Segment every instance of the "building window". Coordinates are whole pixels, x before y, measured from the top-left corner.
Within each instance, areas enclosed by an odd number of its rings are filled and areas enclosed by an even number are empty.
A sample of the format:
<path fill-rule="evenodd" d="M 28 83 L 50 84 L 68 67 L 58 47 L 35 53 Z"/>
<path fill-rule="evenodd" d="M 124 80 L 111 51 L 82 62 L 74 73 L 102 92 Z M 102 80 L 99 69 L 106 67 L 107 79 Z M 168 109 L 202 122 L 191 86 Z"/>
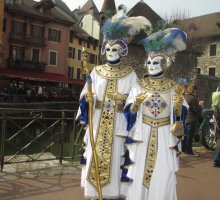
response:
<path fill-rule="evenodd" d="M 73 72 L 74 68 L 70 66 L 68 66 L 68 77 L 69 79 L 73 79 Z"/>
<path fill-rule="evenodd" d="M 78 41 L 79 45 L 82 45 L 82 40 L 80 38 Z"/>
<path fill-rule="evenodd" d="M 13 60 L 24 60 L 25 54 L 25 48 L 23 47 L 15 46 L 11 46 L 11 53 Z"/>
<path fill-rule="evenodd" d="M 77 79 L 80 79 L 81 77 L 81 72 L 80 68 L 77 68 Z"/>
<path fill-rule="evenodd" d="M 22 34 L 26 34 L 26 23 L 18 21 L 13 21 L 12 24 L 12 30 L 13 32 L 21 35 Z"/>
<path fill-rule="evenodd" d="M 96 44 L 93 44 L 93 50 L 96 50 Z"/>
<path fill-rule="evenodd" d="M 96 64 L 96 55 L 92 54 L 90 54 L 90 63 L 95 64 Z"/>
<path fill-rule="evenodd" d="M 69 58 L 73 58 L 74 60 L 75 56 L 75 48 L 71 47 L 69 47 L 69 51 L 68 56 Z"/>
<path fill-rule="evenodd" d="M 44 28 L 40 26 L 34 25 L 32 25 L 31 33 L 33 37 L 41 38 L 44 37 Z"/>
<path fill-rule="evenodd" d="M 210 67 L 209 70 L 209 76 L 215 76 L 215 67 Z"/>
<path fill-rule="evenodd" d="M 58 52 L 56 51 L 49 51 L 49 65 L 57 66 L 57 56 Z"/>
<path fill-rule="evenodd" d="M 49 15 L 51 12 L 51 6 L 49 5 L 44 5 L 43 8 L 43 14 L 45 15 Z"/>
<path fill-rule="evenodd" d="M 81 60 L 81 56 L 82 52 L 81 50 L 78 50 L 78 60 Z"/>
<path fill-rule="evenodd" d="M 32 61 L 35 62 L 39 62 L 40 60 L 40 49 L 37 49 L 33 48 L 32 51 Z"/>
<path fill-rule="evenodd" d="M 200 74 L 201 74 L 201 68 L 197 68 L 197 73 Z"/>
<path fill-rule="evenodd" d="M 87 42 L 87 48 L 90 48 L 90 42 Z"/>
<path fill-rule="evenodd" d="M 61 31 L 54 29 L 49 29 L 48 38 L 49 41 L 58 42 L 60 42 L 61 35 Z"/>
<path fill-rule="evenodd" d="M 6 30 L 7 20 L 5 16 L 3 19 L 3 27 L 2 31 L 5 32 L 6 32 Z"/>
<path fill-rule="evenodd" d="M 70 43 L 73 43 L 74 41 L 74 35 L 71 31 L 70 36 Z"/>
<path fill-rule="evenodd" d="M 210 50 L 209 55 L 212 56 L 216 56 L 217 45 L 215 44 L 210 44 Z"/>

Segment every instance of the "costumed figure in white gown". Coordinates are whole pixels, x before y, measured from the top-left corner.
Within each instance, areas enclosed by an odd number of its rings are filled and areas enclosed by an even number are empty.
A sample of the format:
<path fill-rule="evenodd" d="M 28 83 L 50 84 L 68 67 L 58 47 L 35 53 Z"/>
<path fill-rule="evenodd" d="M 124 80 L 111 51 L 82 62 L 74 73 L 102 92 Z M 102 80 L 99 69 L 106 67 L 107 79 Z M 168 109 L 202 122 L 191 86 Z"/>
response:
<path fill-rule="evenodd" d="M 121 58 L 126 56 L 128 52 L 128 44 L 132 38 L 141 32 L 145 32 L 147 36 L 151 23 L 145 17 L 132 17 L 120 16 L 120 18 L 113 16 L 113 18 L 106 21 L 101 30 L 104 38 L 101 50 L 102 55 L 106 54 L 107 63 L 99 66 L 94 67 L 90 75 L 92 83 L 92 93 L 87 91 L 87 83 L 80 95 L 80 106 L 77 117 L 78 120 L 85 124 L 88 124 L 88 109 L 87 98 L 92 96 L 93 100 L 93 132 L 95 140 L 95 148 L 97 155 L 99 175 L 103 198 L 106 199 L 117 199 L 120 195 L 120 185 L 121 171 L 120 167 L 122 163 L 124 148 L 124 142 L 127 135 L 126 124 L 126 119 L 123 113 L 124 105 L 131 88 L 137 81 L 137 77 L 132 67 L 124 64 L 123 63 Z M 85 198 L 94 199 L 98 199 L 95 165 L 92 153 L 89 134 L 89 130 L 87 129 L 84 139 L 85 149 L 81 163 L 84 164 L 82 168 L 81 185 L 84 189 Z"/>
<path fill-rule="evenodd" d="M 148 70 L 148 77 L 141 79 L 135 87 L 133 87 L 127 99 L 124 112 L 128 122 L 127 130 L 129 131 L 129 135 L 126 140 L 126 145 L 128 150 L 126 156 L 126 161 L 124 165 L 122 181 L 127 182 L 122 185 L 121 192 L 122 196 L 126 196 L 126 200 L 177 200 L 176 187 L 176 173 L 178 169 L 178 148 L 179 138 L 184 134 L 182 116 L 182 108 L 188 106 L 183 97 L 184 88 L 171 79 L 167 78 L 164 72 L 171 65 L 175 52 L 186 49 L 186 34 L 178 28 L 170 28 L 152 34 L 139 42 L 143 44 L 148 54 L 145 65 Z"/>

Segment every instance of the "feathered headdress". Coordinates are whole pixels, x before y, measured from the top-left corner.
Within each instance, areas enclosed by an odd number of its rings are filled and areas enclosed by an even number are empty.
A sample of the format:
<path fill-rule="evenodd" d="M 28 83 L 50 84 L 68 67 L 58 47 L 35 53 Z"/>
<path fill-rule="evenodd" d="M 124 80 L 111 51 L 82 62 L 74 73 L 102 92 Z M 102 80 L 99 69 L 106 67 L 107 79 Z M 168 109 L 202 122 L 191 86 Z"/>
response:
<path fill-rule="evenodd" d="M 127 17 L 126 12 L 126 8 L 124 5 L 120 5 L 118 9 L 118 12 L 110 19 L 106 21 L 101 29 L 101 33 L 103 34 L 103 43 L 101 51 L 102 56 L 105 52 L 105 46 L 108 41 L 114 41 L 122 46 L 124 50 L 122 56 L 126 55 L 128 51 L 127 46 L 134 38 L 136 36 L 141 33 L 145 33 L 145 36 L 150 34 L 151 32 L 151 25 L 150 21 L 146 19 L 147 18 L 141 16 L 133 17 Z"/>
<path fill-rule="evenodd" d="M 186 49 L 186 41 L 187 37 L 186 33 L 181 30 L 177 28 L 169 28 L 167 29 L 158 31 L 145 38 L 139 42 L 137 43 L 143 45 L 147 53 L 162 54 L 166 54 L 166 56 L 168 56 L 172 59 L 174 59 L 175 54 L 177 51 L 181 51 L 185 49 Z"/>

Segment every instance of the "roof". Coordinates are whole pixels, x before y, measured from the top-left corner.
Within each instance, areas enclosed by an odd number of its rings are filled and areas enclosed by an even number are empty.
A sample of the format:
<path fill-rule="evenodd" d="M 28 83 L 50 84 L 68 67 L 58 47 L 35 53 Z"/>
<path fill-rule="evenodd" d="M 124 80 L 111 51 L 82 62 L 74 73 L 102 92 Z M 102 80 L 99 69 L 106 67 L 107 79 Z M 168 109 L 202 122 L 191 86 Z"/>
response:
<path fill-rule="evenodd" d="M 59 7 L 64 11 L 70 15 L 71 15 L 71 10 L 70 9 L 66 4 L 66 3 L 61 0 L 55 0 L 56 5 Z"/>
<path fill-rule="evenodd" d="M 54 4 L 53 1 L 49 0 L 42 0 L 41 2 L 37 2 L 32 0 L 23 0 L 22 3 L 20 3 L 16 1 L 15 2 L 13 5 L 9 4 L 7 4 L 5 5 L 7 9 L 9 12 L 18 13 L 26 16 L 34 16 L 43 20 L 48 21 L 57 21 L 61 23 L 72 25 L 74 22 L 73 18 L 71 16 L 71 11 L 68 15 L 68 16 L 57 9 L 58 7 L 58 5 Z M 42 14 L 38 8 L 40 8 L 44 1 L 45 3 L 46 1 L 51 4 L 52 8 L 51 11 L 51 15 L 49 16 L 47 15 L 46 17 L 43 13 Z M 53 7 L 54 6 L 56 7 Z"/>
<path fill-rule="evenodd" d="M 162 18 L 150 7 L 143 1 L 139 1 L 127 14 L 129 17 L 134 16 L 143 16 L 149 20 L 152 24 L 156 24 L 157 22 L 162 20 Z"/>
<path fill-rule="evenodd" d="M 100 19 L 99 12 L 93 0 L 88 0 L 78 12 L 78 15 L 85 15 L 89 13 L 93 15 L 99 23 L 100 21 Z"/>
<path fill-rule="evenodd" d="M 76 35 L 77 35 L 81 38 L 87 38 L 92 37 L 90 35 L 79 26 L 77 25 L 73 25 L 70 29 L 76 33 Z"/>
<path fill-rule="evenodd" d="M 115 1 L 113 0 L 104 0 L 104 2 L 101 9 L 100 13 L 102 13 L 112 11 L 113 13 L 113 15 L 116 11 Z"/>
<path fill-rule="evenodd" d="M 216 12 L 218 13 L 213 13 L 196 17 L 186 19 L 179 21 L 174 22 L 170 25 L 173 27 L 177 27 L 182 29 L 189 34 L 187 35 L 196 38 L 207 37 L 220 36 L 220 12 Z"/>
<path fill-rule="evenodd" d="M 6 77 L 10 77 L 14 78 L 17 77 L 17 78 L 33 80 L 44 81 L 58 82 L 67 83 L 71 83 L 79 85 L 84 85 L 85 81 L 83 80 L 69 80 L 65 75 L 61 74 L 45 72 L 37 72 L 20 70 L 16 69 L 8 68 L 1 68 L 0 71 L 0 76 Z"/>

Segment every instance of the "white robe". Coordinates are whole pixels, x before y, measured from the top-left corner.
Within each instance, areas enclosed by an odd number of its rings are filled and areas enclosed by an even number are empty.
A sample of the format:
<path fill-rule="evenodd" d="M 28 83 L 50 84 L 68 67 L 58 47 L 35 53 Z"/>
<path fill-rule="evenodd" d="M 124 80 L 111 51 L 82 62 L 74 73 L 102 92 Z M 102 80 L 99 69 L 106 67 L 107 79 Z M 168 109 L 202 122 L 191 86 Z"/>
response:
<path fill-rule="evenodd" d="M 129 149 L 130 158 L 133 163 L 132 165 L 128 166 L 128 170 L 127 177 L 133 179 L 133 183 L 126 183 L 122 185 L 121 194 L 122 196 L 126 196 L 126 200 L 177 200 L 176 187 L 176 174 L 175 174 L 179 167 L 178 164 L 178 158 L 175 151 L 170 148 L 176 145 L 177 139 L 170 131 L 170 129 L 173 123 L 173 108 L 174 104 L 173 100 L 174 90 L 174 86 L 168 90 L 158 92 L 163 99 L 166 103 L 166 108 L 160 112 L 157 116 L 154 116 L 149 110 L 146 105 L 146 101 L 148 98 L 142 103 L 137 113 L 136 121 L 129 134 L 132 139 L 137 142 L 127 145 L 128 151 Z M 148 124 L 142 122 L 142 116 L 143 114 L 148 117 L 158 119 L 163 118 L 170 117 L 170 124 L 163 126 L 158 127 L 158 147 L 156 160 L 155 165 L 151 179 L 149 189 L 143 185 L 143 179 L 146 161 L 148 144 L 150 135 L 151 126 L 147 125 Z M 134 102 L 138 94 L 145 92 L 144 88 L 137 84 L 132 90 L 127 100 L 127 105 L 128 105 Z M 147 92 L 148 97 L 153 95 L 153 91 Z M 186 102 L 184 100 L 184 105 L 187 106 Z"/>
<path fill-rule="evenodd" d="M 117 112 L 115 115 L 114 129 L 113 134 L 113 141 L 112 148 L 110 177 L 111 175 L 110 183 L 106 185 L 102 188 L 102 192 L 103 198 L 116 199 L 120 196 L 120 187 L 121 185 L 120 181 L 121 175 L 121 171 L 120 167 L 123 162 L 124 146 L 124 141 L 127 134 L 126 126 L 127 124 L 126 119 L 123 112 Z M 89 134 L 89 129 L 87 129 L 84 139 L 84 142 L 86 145 L 84 156 L 87 159 L 86 164 L 82 169 L 81 182 L 81 186 L 84 187 L 84 194 L 86 198 L 98 198 L 98 194 L 94 188 L 87 179 L 87 175 L 90 163 L 92 153 L 91 148 Z M 95 69 L 91 72 L 92 86 L 92 90 L 94 94 L 94 102 L 96 99 L 103 100 L 105 95 L 105 90 L 107 82 L 107 78 L 100 76 Z M 134 71 L 132 71 L 124 77 L 117 79 L 117 92 L 124 94 L 129 94 L 130 91 L 133 85 L 135 85 L 137 81 L 137 77 Z M 94 105 L 93 120 L 93 128 L 94 138 L 96 138 L 96 134 L 98 130 L 101 114 L 101 109 L 96 109 Z M 81 94 L 80 99 L 84 96 L 87 91 L 87 84 L 86 84 Z M 80 108 L 77 115 L 80 116 Z"/>

